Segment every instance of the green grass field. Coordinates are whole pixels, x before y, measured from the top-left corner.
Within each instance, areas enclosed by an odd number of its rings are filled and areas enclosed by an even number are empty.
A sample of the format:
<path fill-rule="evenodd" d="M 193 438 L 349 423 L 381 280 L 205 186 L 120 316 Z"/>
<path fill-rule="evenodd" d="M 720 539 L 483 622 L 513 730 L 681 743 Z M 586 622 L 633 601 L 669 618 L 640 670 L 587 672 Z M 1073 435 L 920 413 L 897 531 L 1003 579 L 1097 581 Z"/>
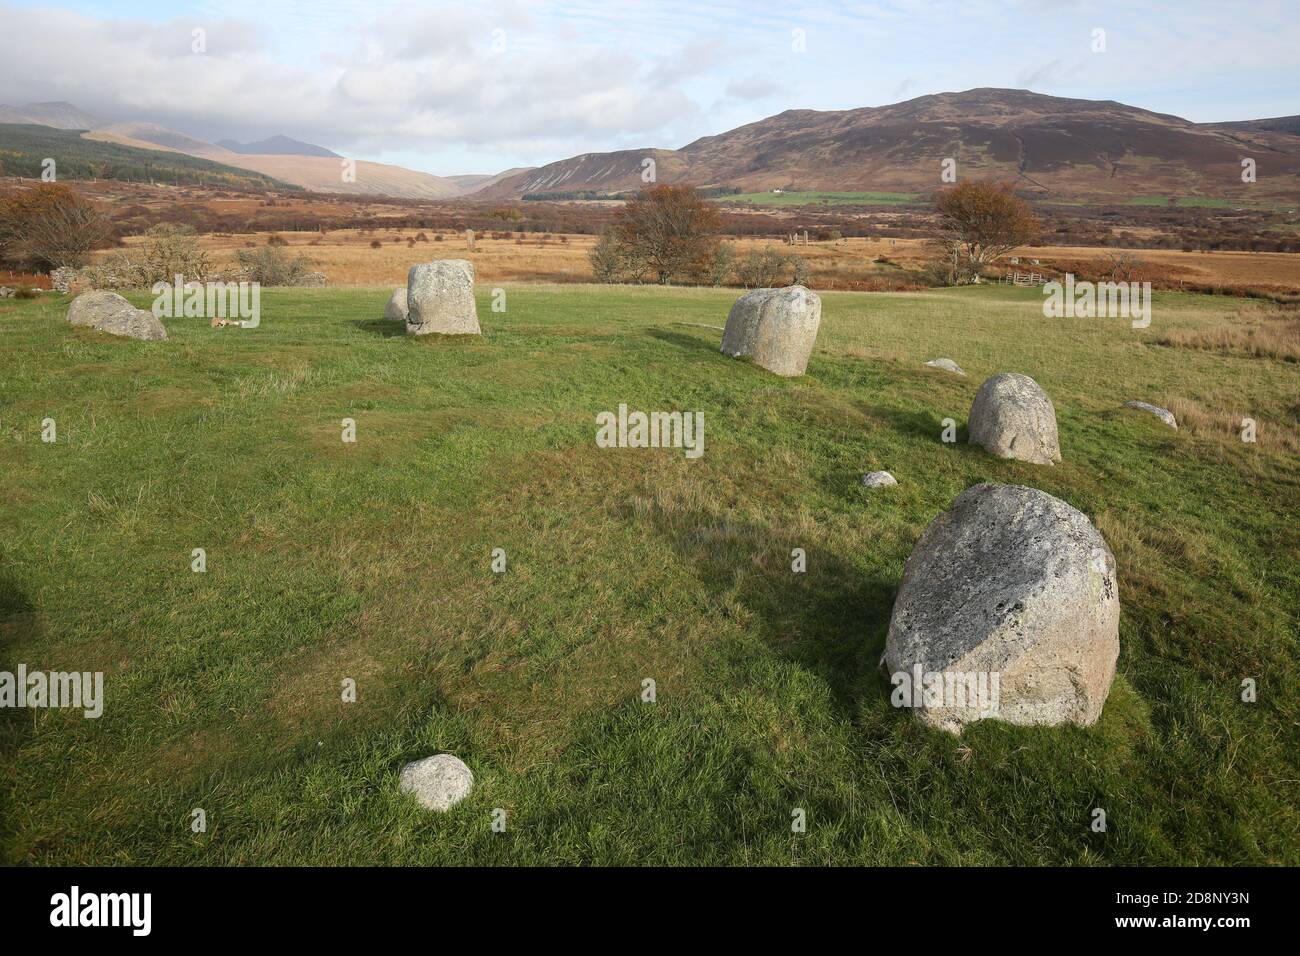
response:
<path fill-rule="evenodd" d="M 723 324 L 735 291 L 519 285 L 499 314 L 480 296 L 481 339 L 410 338 L 380 318 L 388 290 L 266 290 L 258 330 L 212 329 L 203 320 L 167 320 L 171 341 L 141 344 L 67 326 L 58 296 L 1 305 L 0 444 L 6 493 L 0 512 L 0 669 L 105 671 L 105 715 L 29 709 L 0 712 L 0 862 L 26 864 L 1300 864 L 1300 645 L 1296 519 L 1300 461 L 1280 434 L 1296 429 L 1300 375 L 1296 363 L 1156 345 L 1160 333 L 1256 322 L 1256 304 L 1223 298 L 1157 295 L 1149 330 L 1118 320 L 1044 320 L 1037 291 L 992 287 L 909 294 L 825 294 L 822 328 L 807 377 L 787 381 L 718 353 L 719 333 L 684 323 Z M 1021 729 L 985 720 L 955 739 L 890 706 L 888 679 L 876 670 L 904 561 L 924 527 L 965 487 L 984 480 L 1032 484 L 1093 516 L 1118 558 L 1123 611 L 1118 675 L 1097 726 Z M 1056 402 L 1064 461 L 1052 468 L 996 459 L 964 443 L 966 414 L 982 378 L 1006 369 L 1032 374 Z M 595 415 L 618 408 L 704 411 L 705 454 L 596 447 Z M 448 814 L 430 814 L 396 789 L 402 764 L 444 749 L 463 757 L 476 773 L 475 794 Z M 1255 417 L 1258 444 L 1192 426 L 1176 432 L 1121 403 L 1133 398 Z M 862 472 L 892 470 L 899 486 L 868 493 Z M 956 359 L 968 379 L 921 366 L 938 355 Z M 944 417 L 960 423 L 958 445 L 939 441 Z M 1258 680 L 1258 702 L 1240 701 L 1242 678 Z M 807 573 L 790 572 L 794 547 L 807 550 Z M 341 419 L 356 419 L 357 442 L 341 442 Z M 192 549 L 206 549 L 207 573 L 191 572 Z M 44 418 L 56 419 L 58 442 L 40 441 Z M 506 549 L 507 572 L 491 572 L 492 549 Z M 357 681 L 357 703 L 341 701 L 343 679 Z M 794 809 L 806 810 L 807 833 L 791 833 Z M 657 702 L 641 702 L 643 679 L 656 680 Z M 1093 808 L 1106 810 L 1108 831 L 1092 832 Z M 492 832 L 493 809 L 506 809 L 507 832 Z M 202 808 L 208 831 L 191 833 L 192 811 Z"/>
<path fill-rule="evenodd" d="M 923 201 L 920 193 L 877 192 L 834 192 L 800 191 L 778 194 L 762 192 L 732 195 L 720 197 L 720 201 L 779 206 L 832 205 L 882 205 L 911 204 Z"/>
<path fill-rule="evenodd" d="M 1171 204 L 1171 197 L 1159 195 L 1133 197 L 1126 201 L 1123 205 L 1138 206 L 1152 206 L 1167 207 L 1172 205 L 1185 208 L 1237 209 L 1243 208 L 1281 211 L 1293 208 L 1294 204 L 1281 203 L 1275 200 L 1259 200 L 1231 199 L 1195 196 L 1180 196 Z"/>

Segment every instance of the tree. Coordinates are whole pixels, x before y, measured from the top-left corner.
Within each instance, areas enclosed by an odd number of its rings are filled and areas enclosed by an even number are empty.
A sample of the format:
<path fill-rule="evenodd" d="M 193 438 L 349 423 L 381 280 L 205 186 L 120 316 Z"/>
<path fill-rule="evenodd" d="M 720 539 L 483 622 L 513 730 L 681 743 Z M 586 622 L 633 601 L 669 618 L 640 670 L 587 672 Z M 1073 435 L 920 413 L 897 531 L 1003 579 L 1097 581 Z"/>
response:
<path fill-rule="evenodd" d="M 87 263 L 91 251 L 109 240 L 111 230 L 108 221 L 95 205 L 63 183 L 41 183 L 29 188 L 14 189 L 0 196 L 0 252 L 5 260 L 23 267 L 45 271 L 64 266 L 79 268 Z"/>
<path fill-rule="evenodd" d="M 1020 246 L 1032 242 L 1041 233 L 1041 225 L 1028 204 L 1013 193 L 1010 184 L 987 181 L 968 181 L 937 193 L 934 204 L 940 216 L 940 235 L 938 240 L 949 264 L 949 280 L 954 283 L 977 276 L 985 266 Z"/>
<path fill-rule="evenodd" d="M 652 276 L 661 284 L 677 281 L 704 281 L 709 277 L 714 260 L 721 220 L 716 207 L 699 196 L 695 189 L 686 185 L 656 185 L 644 189 L 619 210 L 610 233 L 626 268 Z"/>

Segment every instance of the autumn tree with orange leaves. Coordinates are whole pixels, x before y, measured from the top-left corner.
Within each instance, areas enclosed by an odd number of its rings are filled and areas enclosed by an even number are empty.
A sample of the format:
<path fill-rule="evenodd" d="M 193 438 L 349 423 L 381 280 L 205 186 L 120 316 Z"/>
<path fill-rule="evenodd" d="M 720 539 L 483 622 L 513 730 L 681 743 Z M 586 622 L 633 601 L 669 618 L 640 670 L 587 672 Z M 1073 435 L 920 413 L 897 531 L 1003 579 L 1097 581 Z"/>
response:
<path fill-rule="evenodd" d="M 990 181 L 967 181 L 940 192 L 935 196 L 935 206 L 940 216 L 940 232 L 938 243 L 943 250 L 949 267 L 949 281 L 954 284 L 973 280 L 984 267 L 1015 249 L 1034 241 L 1041 232 L 1041 224 L 1026 201 L 1015 195 L 1010 184 Z"/>
<path fill-rule="evenodd" d="M 108 221 L 94 204 L 63 183 L 43 183 L 30 187 L 19 187 L 0 194 L 0 258 L 11 265 L 44 272 L 61 266 L 82 267 L 88 262 L 91 250 L 105 244 L 111 232 Z"/>

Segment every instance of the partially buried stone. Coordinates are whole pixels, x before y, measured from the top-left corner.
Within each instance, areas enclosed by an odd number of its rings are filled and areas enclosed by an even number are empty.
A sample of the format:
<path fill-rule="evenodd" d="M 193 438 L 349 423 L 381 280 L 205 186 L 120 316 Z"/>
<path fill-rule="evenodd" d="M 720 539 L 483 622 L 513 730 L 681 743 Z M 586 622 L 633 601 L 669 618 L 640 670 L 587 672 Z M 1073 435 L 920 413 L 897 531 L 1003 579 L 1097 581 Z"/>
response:
<path fill-rule="evenodd" d="M 402 768 L 399 783 L 400 792 L 413 794 L 420 803 L 427 808 L 441 812 L 446 811 L 470 795 L 473 785 L 473 774 L 467 765 L 454 755 L 442 753 L 409 763 Z"/>

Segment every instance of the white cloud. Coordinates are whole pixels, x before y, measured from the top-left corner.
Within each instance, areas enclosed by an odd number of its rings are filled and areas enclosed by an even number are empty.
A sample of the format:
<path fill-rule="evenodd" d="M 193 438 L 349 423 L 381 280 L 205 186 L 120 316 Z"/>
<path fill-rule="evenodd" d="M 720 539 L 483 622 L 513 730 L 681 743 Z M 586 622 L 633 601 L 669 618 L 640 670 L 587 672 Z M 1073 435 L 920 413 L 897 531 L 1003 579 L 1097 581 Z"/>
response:
<path fill-rule="evenodd" d="M 544 0 L 465 3 L 394 0 L 133 0 L 132 9 L 158 12 L 123 18 L 108 0 L 66 0 L 96 14 L 10 5 L 0 0 L 0 95 L 9 102 L 67 100 L 106 119 L 155 121 L 203 138 L 257 139 L 280 132 L 363 158 L 399 157 L 436 173 L 464 172 L 465 157 L 502 166 L 543 163 L 585 151 L 676 145 L 787 109 L 839 109 L 889 103 L 905 97 L 982 86 L 1031 86 L 1043 93 L 1118 101 L 1201 120 L 1292 114 L 1300 23 L 1287 0 L 1256 0 L 1247 15 L 1231 16 L 1214 0 L 1156 0 L 1138 7 L 1125 0 L 1079 4 L 1029 0 L 884 0 L 832 3 L 822 0 Z M 1107 29 L 1107 54 L 1090 54 L 1091 29 Z M 190 53 L 191 30 L 207 30 L 207 53 Z M 807 53 L 790 50 L 793 29 L 806 30 Z"/>

